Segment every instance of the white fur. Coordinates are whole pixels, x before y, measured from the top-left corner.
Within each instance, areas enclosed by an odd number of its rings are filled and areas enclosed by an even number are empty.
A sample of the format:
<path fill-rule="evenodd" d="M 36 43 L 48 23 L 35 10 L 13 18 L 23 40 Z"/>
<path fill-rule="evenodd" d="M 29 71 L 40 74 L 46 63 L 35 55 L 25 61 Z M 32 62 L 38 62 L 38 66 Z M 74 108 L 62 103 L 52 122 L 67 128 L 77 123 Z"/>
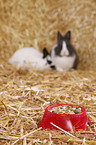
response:
<path fill-rule="evenodd" d="M 16 51 L 11 58 L 9 58 L 8 62 L 13 65 L 17 66 L 17 68 L 23 66 L 30 67 L 30 65 L 34 68 L 38 70 L 49 69 L 50 69 L 49 64 L 47 64 L 47 56 L 44 60 L 42 57 L 43 57 L 43 54 L 39 51 L 33 48 L 25 47 L 26 48 L 22 48 Z M 50 57 L 49 55 L 48 57 Z"/>
<path fill-rule="evenodd" d="M 74 61 L 76 57 L 75 54 L 73 56 L 64 56 L 63 53 L 65 50 L 65 44 L 63 44 L 63 50 L 61 51 L 63 56 L 62 57 L 55 55 L 55 49 L 57 46 L 57 44 L 56 44 L 52 47 L 51 51 L 51 55 L 52 61 L 56 67 L 58 71 L 67 71 L 71 69 L 73 65 Z M 66 50 L 66 54 L 68 55 L 68 53 Z"/>
<path fill-rule="evenodd" d="M 64 40 L 62 43 L 62 49 L 60 54 L 62 55 L 60 56 L 68 56 L 69 54 L 69 52 L 66 45 L 66 44 Z"/>

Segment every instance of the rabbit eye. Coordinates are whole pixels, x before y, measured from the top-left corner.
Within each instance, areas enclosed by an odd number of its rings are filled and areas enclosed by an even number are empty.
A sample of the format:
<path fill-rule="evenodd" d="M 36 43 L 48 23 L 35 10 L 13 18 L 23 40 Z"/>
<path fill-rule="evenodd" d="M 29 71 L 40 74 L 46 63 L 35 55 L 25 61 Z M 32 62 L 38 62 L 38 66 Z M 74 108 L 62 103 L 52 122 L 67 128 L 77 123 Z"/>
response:
<path fill-rule="evenodd" d="M 62 43 L 61 45 L 59 44 L 55 49 L 55 53 L 56 55 L 60 55 L 60 53 L 62 49 Z"/>

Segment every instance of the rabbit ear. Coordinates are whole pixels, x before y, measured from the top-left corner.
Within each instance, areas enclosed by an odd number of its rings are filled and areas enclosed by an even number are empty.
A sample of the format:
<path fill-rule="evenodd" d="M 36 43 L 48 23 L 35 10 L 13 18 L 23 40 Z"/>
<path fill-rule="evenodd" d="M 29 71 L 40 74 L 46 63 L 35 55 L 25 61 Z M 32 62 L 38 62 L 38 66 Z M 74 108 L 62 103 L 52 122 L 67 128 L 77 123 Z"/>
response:
<path fill-rule="evenodd" d="M 60 32 L 58 30 L 57 35 L 57 41 L 58 43 L 61 42 L 62 38 L 63 38 Z"/>
<path fill-rule="evenodd" d="M 65 39 L 70 41 L 71 37 L 71 31 L 68 31 L 65 35 L 64 37 Z"/>
<path fill-rule="evenodd" d="M 49 54 L 46 48 L 44 48 L 43 51 L 43 58 L 46 58 Z"/>

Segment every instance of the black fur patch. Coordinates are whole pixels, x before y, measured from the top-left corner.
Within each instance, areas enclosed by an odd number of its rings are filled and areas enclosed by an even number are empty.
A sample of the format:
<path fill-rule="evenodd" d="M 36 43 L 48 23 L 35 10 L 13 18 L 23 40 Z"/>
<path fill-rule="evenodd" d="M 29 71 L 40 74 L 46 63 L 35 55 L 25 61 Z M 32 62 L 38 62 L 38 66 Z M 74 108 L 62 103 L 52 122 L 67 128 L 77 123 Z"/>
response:
<path fill-rule="evenodd" d="M 47 60 L 47 61 L 48 64 L 52 64 L 52 61 L 51 60 Z"/>
<path fill-rule="evenodd" d="M 49 55 L 47 49 L 45 47 L 43 50 L 43 58 L 45 58 Z"/>
<path fill-rule="evenodd" d="M 53 70 L 57 70 L 56 69 L 55 65 L 51 65 L 50 68 L 52 68 Z"/>
<path fill-rule="evenodd" d="M 69 30 L 65 35 L 63 38 L 66 40 L 70 41 L 71 37 L 71 31 Z"/>
<path fill-rule="evenodd" d="M 55 48 L 55 55 L 60 56 L 60 53 L 62 49 L 62 43 L 60 47 L 60 45 Z"/>

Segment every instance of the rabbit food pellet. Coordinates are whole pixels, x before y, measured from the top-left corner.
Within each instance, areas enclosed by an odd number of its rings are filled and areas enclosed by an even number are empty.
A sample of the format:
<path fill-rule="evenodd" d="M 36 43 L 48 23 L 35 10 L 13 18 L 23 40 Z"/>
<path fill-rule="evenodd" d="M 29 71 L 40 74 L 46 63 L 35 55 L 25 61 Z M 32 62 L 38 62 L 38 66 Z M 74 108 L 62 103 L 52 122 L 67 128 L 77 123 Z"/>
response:
<path fill-rule="evenodd" d="M 50 109 L 50 113 L 51 112 L 59 114 L 76 114 L 82 112 L 81 108 L 78 108 L 80 107 L 73 105 L 75 106 L 61 105 L 63 106 L 52 107 L 54 108 Z"/>

